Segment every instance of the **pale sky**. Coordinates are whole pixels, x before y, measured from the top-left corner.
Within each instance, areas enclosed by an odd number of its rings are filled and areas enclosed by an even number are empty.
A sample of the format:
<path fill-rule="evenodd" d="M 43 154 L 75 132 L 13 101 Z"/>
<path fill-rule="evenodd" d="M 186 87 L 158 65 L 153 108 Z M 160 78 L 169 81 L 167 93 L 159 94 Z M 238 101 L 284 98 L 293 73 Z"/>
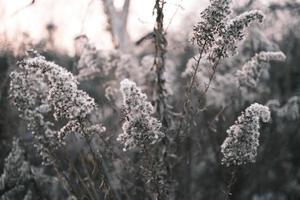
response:
<path fill-rule="evenodd" d="M 20 37 L 21 32 L 26 32 L 36 39 L 42 39 L 45 35 L 45 24 L 51 22 L 58 25 L 56 43 L 64 49 L 72 49 L 74 37 L 82 33 L 87 35 L 94 43 L 101 48 L 111 48 L 110 36 L 106 29 L 106 19 L 103 12 L 101 0 L 36 0 L 35 4 L 25 9 L 20 9 L 29 4 L 32 0 L 0 0 L 0 33 L 5 33 L 10 40 Z M 128 29 L 132 39 L 136 39 L 154 28 L 154 18 L 152 15 L 152 9 L 154 4 L 154 0 L 132 0 L 130 10 Z M 175 11 L 177 12 L 168 30 L 174 30 L 181 22 L 183 17 L 188 14 L 197 7 L 202 8 L 201 4 L 206 4 L 209 0 L 168 0 L 165 9 L 165 22 L 167 26 Z M 123 0 L 115 0 L 116 7 L 122 5 Z M 19 9 L 20 11 L 15 14 Z"/>
<path fill-rule="evenodd" d="M 30 34 L 33 38 L 37 40 L 45 37 L 45 24 L 52 22 L 58 27 L 56 34 L 56 44 L 60 47 L 67 50 L 72 54 L 73 44 L 73 39 L 80 34 L 86 34 L 97 47 L 104 49 L 111 48 L 111 39 L 109 34 L 106 30 L 106 19 L 102 7 L 101 0 L 36 0 L 35 4 L 25 9 L 21 9 L 33 0 L 0 0 L 0 33 L 5 33 L 9 40 L 15 41 L 16 38 L 20 38 L 21 33 L 26 32 Z M 167 0 L 165 8 L 165 26 L 168 26 L 171 18 L 176 12 L 168 31 L 179 29 L 181 24 L 193 23 L 199 16 L 200 11 L 207 5 L 208 0 Z M 144 34 L 153 29 L 155 19 L 152 15 L 152 11 L 155 0 L 132 0 L 130 10 L 128 29 L 131 36 L 134 40 L 139 38 Z M 122 5 L 124 0 L 115 0 L 116 7 Z M 186 16 L 194 12 L 195 18 L 188 19 Z M 265 2 L 270 0 L 260 0 Z M 235 1 L 240 2 L 240 0 Z"/>

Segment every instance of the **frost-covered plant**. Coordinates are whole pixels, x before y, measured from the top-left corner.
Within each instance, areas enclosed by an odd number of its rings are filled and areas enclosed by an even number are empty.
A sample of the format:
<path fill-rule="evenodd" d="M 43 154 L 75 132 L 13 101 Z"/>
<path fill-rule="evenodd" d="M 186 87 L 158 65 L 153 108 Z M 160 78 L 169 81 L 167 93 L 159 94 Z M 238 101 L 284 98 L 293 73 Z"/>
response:
<path fill-rule="evenodd" d="M 240 165 L 252 162 L 252 163 L 256 161 L 257 151 L 259 144 L 259 137 L 260 135 L 259 131 L 260 127 L 260 118 L 264 122 L 270 121 L 270 112 L 268 107 L 255 103 L 250 106 L 239 116 L 237 121 L 227 131 L 228 136 L 227 137 L 221 146 L 221 151 L 223 155 L 222 163 L 228 166 L 233 165 Z"/>
<path fill-rule="evenodd" d="M 199 52 L 199 56 L 196 61 L 193 67 L 193 73 L 190 84 L 188 88 L 188 96 L 190 96 L 193 86 L 195 82 L 195 78 L 198 71 L 201 60 L 206 54 L 207 59 L 211 64 L 211 71 L 208 77 L 208 81 L 204 89 L 204 93 L 207 92 L 215 75 L 216 71 L 221 59 L 226 58 L 232 55 L 236 54 L 237 42 L 241 41 L 244 37 L 244 29 L 250 25 L 250 23 L 257 21 L 262 22 L 263 18 L 263 14 L 261 11 L 255 10 L 247 12 L 242 13 L 242 14 L 231 19 L 228 16 L 231 12 L 230 6 L 231 2 L 230 0 L 211 0 L 209 5 L 201 14 L 201 20 L 194 28 L 193 41 L 196 41 L 198 46 Z"/>
<path fill-rule="evenodd" d="M 46 150 L 45 152 L 44 146 L 47 142 L 47 146 L 51 148 L 56 146 L 56 132 L 53 128 L 54 124 L 46 118 L 51 111 L 51 107 L 47 99 L 49 88 L 44 79 L 44 75 L 42 70 L 38 68 L 34 68 L 26 63 L 25 59 L 24 62 L 19 62 L 18 65 L 19 68 L 10 74 L 10 98 L 13 105 L 18 109 L 20 117 L 27 122 L 28 129 L 35 137 L 41 144 L 35 144 L 37 150 L 44 160 L 48 160 L 50 158 Z"/>
<path fill-rule="evenodd" d="M 210 0 L 210 4 L 205 10 L 201 12 L 200 17 L 201 15 L 201 20 L 194 26 L 194 30 L 193 41 L 196 41 L 197 45 L 202 48 L 205 53 L 213 44 L 216 41 L 217 35 L 221 34 L 224 30 L 225 25 L 224 22 L 231 12 L 230 7 L 231 0 Z"/>
<path fill-rule="evenodd" d="M 72 74 L 62 67 L 46 60 L 45 58 L 35 52 L 31 52 L 31 56 L 19 62 L 18 69 L 11 74 L 11 84 L 10 93 L 13 104 L 17 107 L 20 112 L 20 116 L 30 125 L 29 130 L 33 132 L 36 140 L 34 144 L 38 151 L 41 155 L 45 164 L 50 164 L 54 167 L 55 171 L 62 181 L 64 186 L 70 194 L 70 180 L 65 178 L 58 169 L 60 156 L 61 145 L 66 143 L 66 134 L 81 134 L 89 152 L 92 154 L 92 160 L 96 163 L 98 159 L 92 145 L 94 133 L 96 134 L 105 131 L 105 127 L 100 123 L 98 119 L 93 116 L 97 108 L 94 99 L 90 97 L 87 93 L 78 88 L 78 82 Z M 108 187 L 107 179 L 102 181 L 106 183 L 101 187 Z M 77 174 L 76 178 L 80 178 Z M 96 197 L 99 194 L 95 193 Z"/>
<path fill-rule="evenodd" d="M 192 40 L 197 42 L 199 56 L 196 60 L 195 64 L 193 67 L 193 74 L 187 92 L 187 98 L 184 104 L 187 105 L 188 102 L 190 102 L 189 100 L 192 89 L 195 82 L 196 73 L 198 72 L 200 63 L 203 55 L 210 51 L 215 44 L 219 37 L 223 34 L 227 18 L 231 11 L 230 6 L 231 0 L 211 0 L 209 6 L 205 10 L 201 12 L 201 19 L 199 23 L 194 27 Z M 207 91 L 214 75 L 214 73 L 210 75 L 209 82 L 207 87 L 205 87 L 205 91 Z M 215 73 L 216 66 L 214 66 L 213 70 Z"/>
<path fill-rule="evenodd" d="M 213 63 L 217 62 L 220 58 L 224 58 L 228 57 L 230 53 L 233 55 L 236 53 L 237 45 L 236 43 L 244 39 L 244 29 L 249 26 L 251 22 L 257 21 L 261 23 L 263 19 L 264 16 L 262 12 L 258 10 L 251 10 L 253 11 L 246 12 L 239 15 L 228 21 L 223 31 L 220 35 L 221 36 L 216 42 L 216 44 L 210 54 L 209 58 Z"/>
<path fill-rule="evenodd" d="M 233 54 L 235 53 L 237 48 L 236 43 L 244 38 L 244 29 L 249 26 L 250 23 L 256 21 L 262 22 L 263 16 L 263 12 L 256 10 L 251 11 L 242 13 L 242 14 L 231 19 L 228 18 L 231 12 L 230 5 L 232 0 L 211 0 L 209 6 L 205 10 L 201 12 L 201 19 L 194 28 L 193 41 L 196 41 L 200 49 L 200 57 L 203 52 L 205 53 L 211 49 L 209 56 L 210 61 L 213 63 L 217 62 L 219 59 L 228 57 L 230 52 Z"/>
<path fill-rule="evenodd" d="M 284 54 L 282 52 L 278 51 L 279 52 L 261 52 L 257 54 L 248 62 L 243 65 L 242 69 L 237 71 L 238 81 L 239 81 L 239 85 L 245 87 L 252 87 L 252 88 L 256 87 L 257 83 L 259 80 L 262 72 L 267 69 L 269 65 L 268 65 L 270 61 L 284 61 L 286 58 Z"/>
<path fill-rule="evenodd" d="M 47 84 L 49 85 L 49 90 L 47 100 L 52 107 L 54 112 L 53 116 L 57 119 L 64 117 L 68 119 L 84 118 L 92 111 L 96 108 L 96 106 L 93 98 L 92 98 L 85 92 L 77 88 L 78 83 L 75 77 L 69 72 L 65 69 L 53 63 L 47 61 L 42 57 L 40 56 L 25 60 L 25 64 L 32 68 L 42 72 Z"/>
<path fill-rule="evenodd" d="M 104 127 L 99 123 L 92 123 L 88 120 L 88 116 L 96 109 L 96 105 L 93 99 L 85 92 L 78 89 L 78 83 L 75 77 L 65 69 L 51 62 L 44 60 L 46 59 L 33 51 L 30 56 L 18 63 L 18 69 L 11 73 L 10 94 L 10 98 L 19 111 L 21 117 L 27 122 L 29 130 L 33 133 L 38 142 L 35 143 L 35 147 L 44 160 L 46 164 L 53 160 L 52 152 L 62 143 L 64 143 L 64 136 L 68 133 L 79 133 L 83 134 L 104 132 Z"/>
<path fill-rule="evenodd" d="M 161 129 L 161 123 L 155 118 L 151 116 L 153 113 L 153 106 L 147 100 L 147 96 L 137 87 L 135 83 L 127 79 L 126 79 L 121 82 L 121 90 L 123 97 L 123 104 L 126 117 L 122 127 L 123 131 L 118 137 L 118 139 L 124 146 L 125 151 L 130 149 L 139 148 L 143 148 L 148 145 L 157 143 L 164 135 Z"/>

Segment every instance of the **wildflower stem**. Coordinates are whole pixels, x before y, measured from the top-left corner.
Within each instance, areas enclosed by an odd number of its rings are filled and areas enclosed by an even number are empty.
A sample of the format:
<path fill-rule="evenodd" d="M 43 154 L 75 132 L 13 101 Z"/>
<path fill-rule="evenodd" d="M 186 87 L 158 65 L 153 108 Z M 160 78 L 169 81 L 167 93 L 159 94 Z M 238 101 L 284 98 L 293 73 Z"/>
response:
<path fill-rule="evenodd" d="M 158 117 L 164 126 L 168 126 L 168 122 L 166 114 L 167 114 L 166 110 L 167 108 L 165 82 L 166 82 L 164 78 L 165 66 L 165 58 L 167 42 L 165 35 L 164 28 L 163 24 L 164 16 L 163 10 L 165 2 L 164 0 L 156 0 L 154 8 L 155 11 L 156 9 L 156 25 L 154 29 L 155 37 L 155 53 L 154 64 L 156 72 L 156 79 L 154 95 L 155 99 L 155 107 Z"/>
<path fill-rule="evenodd" d="M 91 141 L 86 135 L 86 141 L 88 145 L 89 149 L 89 150 L 91 153 L 95 162 L 98 162 L 98 160 L 100 161 L 100 169 L 102 169 L 102 172 L 104 176 L 104 181 L 103 179 L 106 188 L 110 193 L 112 189 L 112 194 L 109 194 L 109 195 L 114 197 L 117 200 L 121 200 L 121 198 L 117 192 L 115 190 L 112 183 L 111 184 L 111 179 L 109 174 L 108 172 L 108 168 L 105 162 L 105 158 L 103 154 L 99 151 L 101 158 L 102 159 L 97 159 L 99 158 L 98 157 L 94 151 L 92 145 L 91 146 Z"/>
<path fill-rule="evenodd" d="M 227 184 L 226 189 L 225 196 L 224 200 L 230 200 L 232 195 L 232 192 L 231 191 L 234 184 L 236 183 L 237 179 L 237 167 L 233 167 L 232 171 L 231 172 L 229 182 Z"/>
<path fill-rule="evenodd" d="M 217 68 L 218 64 L 220 63 L 221 57 L 218 57 L 218 59 L 214 64 L 212 68 L 212 70 L 213 70 L 211 75 L 209 77 L 209 81 L 205 88 L 204 93 L 208 93 L 206 92 L 208 91 L 212 81 L 215 75 Z"/>
<path fill-rule="evenodd" d="M 95 185 L 93 181 L 90 176 L 89 172 L 88 172 L 86 164 L 83 158 L 82 154 L 80 154 L 80 159 L 82 167 L 86 174 L 86 178 L 88 181 L 91 187 L 91 189 L 93 193 L 96 200 L 100 198 L 99 197 L 98 193 L 95 188 Z"/>
<path fill-rule="evenodd" d="M 151 173 L 151 177 L 145 177 L 151 179 L 154 181 L 150 181 L 150 183 L 153 182 L 154 190 L 156 190 L 151 192 L 157 192 L 157 200 L 163 200 L 163 196 L 160 191 L 160 187 L 159 182 L 157 178 L 157 174 L 155 168 L 155 162 L 156 162 L 153 157 L 150 153 L 151 151 L 148 149 L 144 147 L 143 150 L 143 151 L 145 154 L 146 161 L 148 161 L 145 166 L 150 172 Z"/>
<path fill-rule="evenodd" d="M 86 191 L 89 197 L 89 198 L 94 199 L 97 199 L 95 198 L 94 198 L 93 193 L 92 195 L 89 189 L 86 185 L 80 174 L 74 165 L 73 170 L 77 176 L 78 179 L 81 184 Z"/>
<path fill-rule="evenodd" d="M 190 84 L 187 91 L 188 92 L 187 97 L 187 101 L 188 101 L 191 95 L 192 89 L 194 85 L 196 78 L 197 73 L 199 69 L 201 58 L 202 60 L 202 55 L 203 55 L 206 44 L 206 42 L 205 42 L 201 50 L 199 50 L 200 54 L 198 60 L 197 58 L 197 62 L 194 70 L 193 73 Z"/>
<path fill-rule="evenodd" d="M 58 178 L 65 189 L 69 196 L 73 195 L 72 194 L 72 193 L 76 194 L 74 193 L 76 192 L 71 192 L 72 188 L 70 183 L 68 181 L 67 177 L 62 173 L 60 171 L 58 168 L 58 167 L 55 161 L 55 157 L 50 149 L 48 149 L 49 154 L 50 158 L 52 161 L 51 163 L 53 167 L 55 172 L 56 172 Z M 44 148 L 46 148 L 45 146 Z"/>

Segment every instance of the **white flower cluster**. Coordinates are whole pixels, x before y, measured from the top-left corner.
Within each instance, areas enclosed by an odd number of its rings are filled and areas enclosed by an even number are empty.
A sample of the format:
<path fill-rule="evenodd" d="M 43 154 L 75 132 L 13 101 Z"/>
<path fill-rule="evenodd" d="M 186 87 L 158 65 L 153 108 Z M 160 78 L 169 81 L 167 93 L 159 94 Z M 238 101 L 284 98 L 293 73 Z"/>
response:
<path fill-rule="evenodd" d="M 31 67 L 33 70 L 42 71 L 45 80 L 47 80 L 49 86 L 49 90 L 47 98 L 49 104 L 53 106 L 54 110 L 54 117 L 57 119 L 64 116 L 69 119 L 81 118 L 85 118 L 90 112 L 96 108 L 96 106 L 93 98 L 89 97 L 87 93 L 77 88 L 78 83 L 74 76 L 69 72 L 65 69 L 55 64 L 45 60 L 45 58 L 41 56 L 27 59 L 23 62 L 28 66 Z"/>
<path fill-rule="evenodd" d="M 209 56 L 211 61 L 213 62 L 217 61 L 217 59 L 221 58 L 225 58 L 229 56 L 229 53 L 233 54 L 232 55 L 236 53 L 237 45 L 235 44 L 239 41 L 243 40 L 244 36 L 244 29 L 249 26 L 251 22 L 257 21 L 261 23 L 264 17 L 263 13 L 261 11 L 257 10 L 251 10 L 253 11 L 246 12 L 228 21 L 220 38 L 216 41 L 216 45 L 214 46 L 212 51 Z"/>
<path fill-rule="evenodd" d="M 47 115 L 51 112 L 51 108 L 47 100 L 48 93 L 49 89 L 49 85 L 45 82 L 44 77 L 43 71 L 39 68 L 33 68 L 23 62 L 18 62 L 18 69 L 10 74 L 11 81 L 10 82 L 10 98 L 14 106 L 18 109 L 20 117 L 27 122 L 28 129 L 34 136 L 40 143 L 34 144 L 37 150 L 44 160 L 48 160 L 48 155 L 44 149 L 43 145 L 39 144 L 42 143 L 46 143 L 50 146 L 55 146 L 56 140 L 55 138 L 56 132 L 53 128 L 53 123 L 47 120 Z M 40 134 L 35 134 L 38 132 Z"/>
<path fill-rule="evenodd" d="M 44 82 L 43 72 L 39 69 L 36 70 L 27 65 L 23 65 L 23 63 L 19 63 L 20 71 L 13 71 L 10 75 L 10 97 L 14 105 L 16 105 L 18 110 L 23 118 L 27 114 L 28 110 L 34 110 L 37 105 L 42 105 L 47 106 L 46 100 L 48 87 Z"/>
<path fill-rule="evenodd" d="M 194 28 L 194 33 L 193 40 L 196 41 L 197 45 L 204 48 L 205 53 L 206 52 L 208 48 L 212 47 L 213 44 L 216 40 L 217 35 L 221 34 L 223 31 L 225 26 L 224 23 L 225 20 L 231 12 L 230 7 L 231 0 L 210 0 L 210 4 L 205 10 L 201 12 L 201 21 L 197 23 L 197 24 Z"/>
<path fill-rule="evenodd" d="M 250 87 L 255 88 L 260 78 L 262 72 L 267 69 L 269 65 L 267 64 L 271 61 L 283 61 L 287 58 L 286 57 L 282 52 L 278 51 L 279 52 L 259 52 L 261 53 L 255 55 L 251 60 L 243 65 L 242 69 L 237 71 L 238 81 L 240 86 L 246 87 Z"/>
<path fill-rule="evenodd" d="M 93 98 L 92 98 L 85 92 L 78 89 L 78 83 L 75 77 L 65 69 L 55 64 L 45 60 L 45 58 L 35 53 L 32 58 L 30 57 L 25 59 L 19 63 L 19 69 L 11 74 L 10 96 L 11 96 L 13 103 L 17 107 L 21 114 L 21 117 L 27 121 L 30 125 L 30 129 L 36 129 L 41 127 L 48 128 L 54 123 L 46 122 L 44 120 L 44 116 L 51 113 L 55 120 L 64 119 L 71 122 L 67 122 L 66 127 L 62 127 L 58 132 L 58 136 L 64 136 L 63 132 L 67 130 L 92 130 L 94 131 L 97 126 L 99 128 L 98 132 L 102 132 L 104 127 L 97 125 L 91 125 L 85 122 L 85 120 L 90 113 L 96 109 L 96 105 Z M 47 130 L 42 134 L 51 133 L 48 138 L 53 136 L 55 132 Z M 70 123 L 76 121 L 76 123 Z"/>
<path fill-rule="evenodd" d="M 246 109 L 244 113 L 239 116 L 237 121 L 227 131 L 228 136 L 225 140 L 221 146 L 221 151 L 223 155 L 222 163 L 228 166 L 233 165 L 240 165 L 256 161 L 257 151 L 259 144 L 259 140 L 260 132 L 259 134 L 260 122 L 260 118 L 264 122 L 270 122 L 270 112 L 268 107 L 261 105 L 257 103 L 254 103 Z"/>
<path fill-rule="evenodd" d="M 124 151 L 138 147 L 142 148 L 148 145 L 157 143 L 165 134 L 161 131 L 161 123 L 155 118 L 151 116 L 153 112 L 153 106 L 147 100 L 147 96 L 137 87 L 135 83 L 127 79 L 126 79 L 121 82 L 121 90 L 123 97 L 123 101 L 126 117 L 125 121 L 122 126 L 123 132 L 118 136 L 118 140 L 124 145 Z"/>
<path fill-rule="evenodd" d="M 209 52 L 209 59 L 211 63 L 215 63 L 219 61 L 219 59 L 228 57 L 230 53 L 235 55 L 237 47 L 236 43 L 244 38 L 244 29 L 249 26 L 251 22 L 257 21 L 262 22 L 263 17 L 263 13 L 261 11 L 255 10 L 243 13 L 241 15 L 237 16 L 232 19 L 228 19 L 231 12 L 230 5 L 232 1 L 230 0 L 210 0 L 210 4 L 205 10 L 201 12 L 201 19 L 194 28 L 193 41 L 197 41 L 196 42 L 200 49 L 200 51 L 205 53 Z"/>

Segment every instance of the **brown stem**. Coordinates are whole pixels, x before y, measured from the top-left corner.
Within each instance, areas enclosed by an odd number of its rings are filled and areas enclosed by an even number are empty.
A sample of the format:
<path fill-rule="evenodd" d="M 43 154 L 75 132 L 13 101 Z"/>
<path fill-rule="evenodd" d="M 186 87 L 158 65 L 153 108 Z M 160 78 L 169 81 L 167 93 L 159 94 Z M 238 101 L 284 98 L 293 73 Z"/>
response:
<path fill-rule="evenodd" d="M 74 167 L 76 166 L 72 167 L 72 169 L 75 173 L 79 181 L 83 187 L 86 191 L 88 195 L 91 199 L 96 199 L 96 200 L 99 198 L 95 198 L 91 193 L 85 183 L 76 167 Z M 67 160 L 69 161 L 70 164 L 71 162 L 70 160 L 67 156 Z"/>
<path fill-rule="evenodd" d="M 154 94 L 155 100 L 155 106 L 156 112 L 163 125 L 167 127 L 168 125 L 167 112 L 166 91 L 165 86 L 165 82 L 166 82 L 163 76 L 163 75 L 165 71 L 165 58 L 167 42 L 165 35 L 163 23 L 164 19 L 164 15 L 163 11 L 165 2 L 164 0 L 156 0 L 154 8 L 154 11 L 156 11 L 156 24 L 154 29 L 155 49 L 155 54 L 154 63 L 156 74 L 156 78 Z"/>
<path fill-rule="evenodd" d="M 49 155 L 52 162 L 51 163 L 56 173 L 59 180 L 65 189 L 69 196 L 73 195 L 72 194 L 71 189 L 72 191 L 71 186 L 71 184 L 69 183 L 67 178 L 60 172 L 56 163 L 55 156 L 54 156 L 52 151 L 48 148 L 43 145 L 45 148 L 47 152 L 48 150 L 48 155 Z"/>
<path fill-rule="evenodd" d="M 98 160 L 100 161 L 99 168 L 102 169 L 102 172 L 104 176 L 104 181 L 105 187 L 106 187 L 108 191 L 112 190 L 112 194 L 109 195 L 114 196 L 115 199 L 120 200 L 121 200 L 121 198 L 117 191 L 114 188 L 113 184 L 111 182 L 111 178 L 108 172 L 108 168 L 105 162 L 105 158 L 103 154 L 99 151 L 101 158 L 102 159 L 97 159 L 98 157 L 94 151 L 91 145 L 91 142 L 87 135 L 85 134 L 86 141 L 88 145 L 89 149 L 89 150 L 91 153 L 95 162 L 98 162 Z"/>
<path fill-rule="evenodd" d="M 202 49 L 198 51 L 200 52 L 200 54 L 198 59 L 197 60 L 196 66 L 194 70 L 190 84 L 187 91 L 188 92 L 187 97 L 187 101 L 190 98 L 191 92 L 195 82 L 197 73 L 199 69 L 200 63 L 201 60 L 203 55 L 205 46 L 206 46 L 206 42 L 205 42 Z"/>
<path fill-rule="evenodd" d="M 149 162 L 147 163 L 145 163 L 145 168 L 150 171 L 151 175 L 151 177 L 150 178 L 154 179 L 153 180 L 155 191 L 153 192 L 156 192 L 158 196 L 157 195 L 157 200 L 163 200 L 163 196 L 160 191 L 159 181 L 158 181 L 156 172 L 155 167 L 155 161 L 151 155 L 150 152 L 150 150 L 144 147 L 143 150 L 143 151 L 145 154 L 145 160 Z M 151 189 L 151 186 L 150 187 Z"/>
<path fill-rule="evenodd" d="M 85 172 L 87 177 L 86 177 L 88 181 L 91 186 L 92 192 L 94 193 L 95 197 L 96 200 L 99 199 L 99 195 L 95 188 L 95 184 L 91 178 L 89 172 L 88 172 L 86 164 L 82 156 L 82 154 L 80 154 L 80 158 L 81 164 Z"/>
<path fill-rule="evenodd" d="M 207 93 L 208 90 L 215 75 L 217 67 L 221 59 L 221 57 L 219 57 L 217 61 L 218 62 L 215 62 L 212 68 L 213 72 L 212 73 L 209 77 L 209 81 L 205 88 L 204 93 Z"/>

